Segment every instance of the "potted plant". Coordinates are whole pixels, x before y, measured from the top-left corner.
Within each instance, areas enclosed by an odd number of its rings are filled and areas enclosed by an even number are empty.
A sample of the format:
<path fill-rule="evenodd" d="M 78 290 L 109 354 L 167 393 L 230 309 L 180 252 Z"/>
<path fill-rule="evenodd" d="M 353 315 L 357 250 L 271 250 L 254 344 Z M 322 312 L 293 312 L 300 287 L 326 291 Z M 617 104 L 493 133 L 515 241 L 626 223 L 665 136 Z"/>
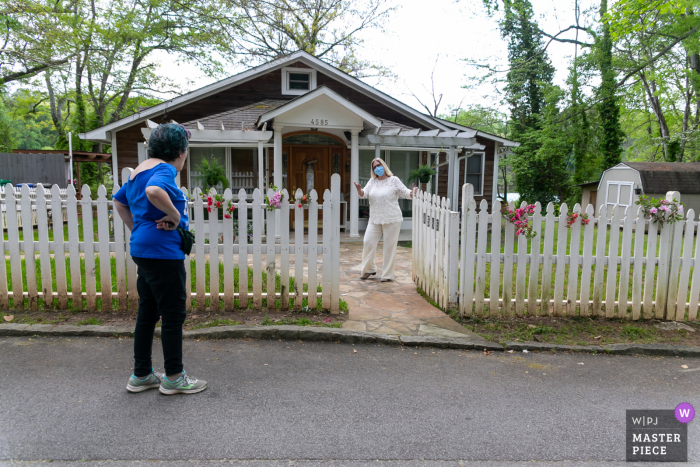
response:
<path fill-rule="evenodd" d="M 436 174 L 436 171 L 429 165 L 423 165 L 425 166 L 420 166 L 416 169 L 409 172 L 409 179 L 419 178 L 420 183 L 428 183 L 431 176 Z"/>

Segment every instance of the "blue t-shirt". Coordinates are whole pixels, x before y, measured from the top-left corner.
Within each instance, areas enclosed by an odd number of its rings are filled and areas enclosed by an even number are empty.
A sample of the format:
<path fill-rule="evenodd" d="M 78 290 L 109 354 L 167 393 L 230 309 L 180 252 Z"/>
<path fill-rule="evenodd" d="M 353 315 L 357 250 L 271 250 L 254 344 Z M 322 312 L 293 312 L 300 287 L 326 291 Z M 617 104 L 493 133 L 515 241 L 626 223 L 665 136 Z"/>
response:
<path fill-rule="evenodd" d="M 150 186 L 156 186 L 162 189 L 167 193 L 181 217 L 179 227 L 189 230 L 189 221 L 187 211 L 188 201 L 185 195 L 177 186 L 175 182 L 176 170 L 171 164 L 161 163 L 150 169 L 141 172 L 119 189 L 113 198 L 130 208 L 134 223 L 130 240 L 131 256 L 139 258 L 170 259 L 177 259 L 184 260 L 184 253 L 181 249 L 182 241 L 179 232 L 158 229 L 155 221 L 163 218 L 165 214 L 154 206 L 148 199 L 146 193 L 146 188 Z"/>

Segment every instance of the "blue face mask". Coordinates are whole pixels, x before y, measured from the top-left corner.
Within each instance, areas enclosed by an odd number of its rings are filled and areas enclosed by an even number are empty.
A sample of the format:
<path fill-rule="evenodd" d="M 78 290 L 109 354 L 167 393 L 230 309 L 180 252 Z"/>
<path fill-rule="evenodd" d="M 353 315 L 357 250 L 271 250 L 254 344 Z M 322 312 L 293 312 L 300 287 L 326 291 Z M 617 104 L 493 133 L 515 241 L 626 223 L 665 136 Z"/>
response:
<path fill-rule="evenodd" d="M 384 167 L 380 165 L 374 168 L 374 173 L 379 177 L 383 176 L 385 173 Z"/>

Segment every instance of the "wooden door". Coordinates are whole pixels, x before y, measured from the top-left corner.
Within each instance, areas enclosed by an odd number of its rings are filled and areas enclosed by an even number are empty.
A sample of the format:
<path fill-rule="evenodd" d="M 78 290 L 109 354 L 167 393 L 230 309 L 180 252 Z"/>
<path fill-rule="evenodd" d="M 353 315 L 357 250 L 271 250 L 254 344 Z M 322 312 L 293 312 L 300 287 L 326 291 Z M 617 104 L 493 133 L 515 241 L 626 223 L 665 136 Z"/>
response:
<path fill-rule="evenodd" d="M 594 211 L 594 215 L 596 215 L 596 212 L 598 208 L 596 204 L 597 204 L 597 191 L 591 191 L 590 194 L 589 202 L 593 207 Z M 581 208 L 585 213 L 585 209 L 587 209 L 587 206 Z"/>
<path fill-rule="evenodd" d="M 312 189 L 316 190 L 319 204 L 323 204 L 323 194 L 326 189 L 330 189 L 331 168 L 330 163 L 330 147 L 318 146 L 298 147 L 290 146 L 288 152 L 289 156 L 288 171 L 288 191 L 290 195 L 290 201 L 293 201 L 296 190 L 298 187 L 306 194 L 310 193 Z M 305 227 L 308 227 L 308 211 L 305 210 Z M 290 218 L 290 228 L 294 228 L 293 214 Z M 322 219 L 322 211 L 319 211 L 318 217 L 319 221 L 319 227 Z"/>

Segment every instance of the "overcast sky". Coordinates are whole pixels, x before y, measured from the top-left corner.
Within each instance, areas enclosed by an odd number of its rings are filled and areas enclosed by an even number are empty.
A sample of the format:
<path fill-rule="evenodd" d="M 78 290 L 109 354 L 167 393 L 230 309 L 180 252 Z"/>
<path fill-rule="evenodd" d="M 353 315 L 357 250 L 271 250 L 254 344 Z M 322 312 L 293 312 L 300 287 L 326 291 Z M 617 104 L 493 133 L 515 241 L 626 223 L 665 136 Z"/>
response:
<path fill-rule="evenodd" d="M 463 108 L 473 104 L 498 106 L 500 99 L 491 86 L 468 90 L 462 86 L 475 82 L 468 77 L 475 75 L 475 70 L 465 64 L 464 59 L 476 60 L 493 58 L 492 65 L 508 63 L 506 42 L 501 38 L 495 19 L 488 17 L 481 0 L 391 0 L 400 6 L 384 26 L 384 31 L 376 30 L 364 31 L 361 36 L 365 43 L 359 57 L 387 65 L 398 77 L 396 81 L 387 80 L 377 83 L 373 80 L 366 81 L 390 95 L 419 110 L 426 111 L 410 93 L 414 93 L 426 104 L 432 101 L 430 92 L 432 72 L 434 68 L 436 94 L 444 94 L 439 113 L 448 113 L 450 107 L 457 107 L 461 102 Z M 538 22 L 545 31 L 555 33 L 574 22 L 573 0 L 532 0 Z M 160 59 L 161 72 L 175 78 L 185 91 L 190 91 L 214 81 L 202 76 L 194 66 L 174 66 L 167 55 Z M 549 56 L 556 69 L 555 84 L 563 84 L 568 73 L 568 67 L 574 52 L 574 45 L 552 43 L 548 49 Z M 580 0 L 583 11 L 597 4 L 591 0 Z M 196 85 L 187 84 L 184 77 L 195 78 Z M 231 68 L 232 73 L 241 69 Z"/>

